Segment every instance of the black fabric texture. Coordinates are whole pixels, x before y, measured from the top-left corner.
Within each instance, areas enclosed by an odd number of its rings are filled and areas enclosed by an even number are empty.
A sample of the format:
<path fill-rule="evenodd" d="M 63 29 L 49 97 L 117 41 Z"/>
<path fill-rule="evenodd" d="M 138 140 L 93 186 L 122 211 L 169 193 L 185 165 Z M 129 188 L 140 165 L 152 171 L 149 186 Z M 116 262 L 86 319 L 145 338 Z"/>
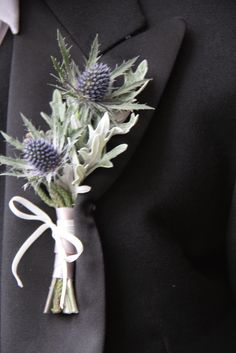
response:
<path fill-rule="evenodd" d="M 49 111 L 52 88 L 46 83 L 52 81 L 49 75 L 52 70 L 50 55 L 58 56 L 55 31 L 59 29 L 73 46 L 71 54 L 81 62 L 97 32 L 102 43 L 103 61 L 111 66 L 137 55 L 149 62 L 149 75 L 153 80 L 140 97 L 141 101 L 157 107 L 155 111 L 141 112 L 140 120 L 129 135 L 116 137 L 111 141 L 111 147 L 123 141 L 129 144 L 128 150 L 114 161 L 115 167 L 109 170 L 99 169 L 85 181 L 92 186 L 91 192 L 78 198 L 76 206 L 76 231 L 84 245 L 85 251 L 76 264 L 75 284 L 81 310 L 80 314 L 72 317 L 42 314 L 49 286 L 53 262 L 53 241 L 48 231 L 27 253 L 18 268 L 25 288 L 18 288 L 10 270 L 12 259 L 22 243 L 36 228 L 37 224 L 18 219 L 9 211 L 8 202 L 13 195 L 23 195 L 55 218 L 53 210 L 43 205 L 31 190 L 22 191 L 22 181 L 6 178 L 2 240 L 1 317 L 1 353 L 67 353 L 191 353 L 234 353 L 236 348 L 236 312 L 235 303 L 236 289 L 235 236 L 236 232 L 235 165 L 236 150 L 235 64 L 236 5 L 234 1 L 223 2 L 216 0 L 184 1 L 174 0 L 162 2 L 154 0 L 100 1 L 70 0 L 66 2 L 50 0 L 39 1 L 21 0 L 21 32 L 12 40 L 10 33 L 0 51 L 0 102 L 5 119 L 1 120 L 1 127 L 21 139 L 25 132 L 18 112 L 22 112 L 37 125 L 44 127 L 39 111 Z"/>

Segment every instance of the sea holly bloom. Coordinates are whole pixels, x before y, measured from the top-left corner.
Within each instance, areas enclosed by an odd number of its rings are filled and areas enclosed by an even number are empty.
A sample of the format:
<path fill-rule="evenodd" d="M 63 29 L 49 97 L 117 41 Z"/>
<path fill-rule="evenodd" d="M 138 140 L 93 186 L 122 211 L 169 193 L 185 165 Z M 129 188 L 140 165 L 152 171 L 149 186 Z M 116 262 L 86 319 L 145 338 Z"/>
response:
<path fill-rule="evenodd" d="M 34 169 L 37 174 L 43 176 L 56 171 L 60 164 L 62 160 L 62 156 L 57 152 L 53 145 L 44 139 L 27 139 L 24 143 L 23 157 Z"/>
<path fill-rule="evenodd" d="M 143 60 L 134 71 L 133 67 L 136 62 L 138 57 L 125 61 L 118 65 L 112 70 L 106 63 L 99 62 L 100 58 L 98 36 L 96 36 L 93 43 L 88 57 L 85 61 L 85 67 L 81 70 L 71 58 L 70 49 L 59 31 L 58 34 L 58 43 L 62 58 L 61 62 L 53 56 L 52 60 L 56 75 L 52 75 L 57 81 L 56 87 L 62 91 L 63 97 L 67 100 L 75 99 L 80 107 L 83 111 L 84 118 L 90 120 L 92 119 L 93 112 L 100 114 L 108 112 L 112 120 L 116 122 L 116 117 L 121 111 L 128 112 L 135 110 L 148 109 L 154 109 L 146 104 L 141 104 L 137 102 L 137 96 L 146 86 L 150 79 L 145 78 L 148 68 L 147 61 Z M 120 84 L 116 84 L 119 80 Z"/>
<path fill-rule="evenodd" d="M 0 156 L 0 164 L 5 164 L 10 168 L 3 174 L 28 179 L 24 187 L 32 186 L 39 195 L 48 205 L 55 207 L 74 206 L 78 193 L 88 192 L 90 188 L 83 185 L 85 178 L 98 168 L 111 168 L 113 165 L 112 160 L 125 151 L 128 146 L 122 143 L 111 150 L 107 149 L 107 145 L 112 136 L 119 134 L 127 134 L 136 123 L 138 119 L 138 115 L 131 113 L 126 122 L 118 121 L 114 124 L 107 112 L 100 116 L 94 115 L 91 121 L 83 120 L 83 116 L 78 105 L 74 100 L 70 101 L 64 101 L 60 90 L 54 90 L 51 104 L 52 112 L 50 116 L 44 113 L 40 114 L 50 128 L 45 132 L 36 128 L 31 121 L 22 115 L 22 118 L 27 131 L 25 139 L 21 142 L 3 132 L 2 134 L 6 141 L 19 151 L 21 158 L 13 158 L 4 156 Z M 78 124 L 71 124 L 71 118 L 78 120 Z"/>
<path fill-rule="evenodd" d="M 38 130 L 29 119 L 22 115 L 23 122 L 27 130 L 26 136 L 22 142 L 2 132 L 2 134 L 6 141 L 19 151 L 18 157 L 14 158 L 4 156 L 0 156 L 0 163 L 9 167 L 3 175 L 13 176 L 26 179 L 27 183 L 24 185 L 24 189 L 30 186 L 34 188 L 35 192 L 42 198 L 44 202 L 53 207 L 73 207 L 76 198 L 79 191 L 77 188 L 72 195 L 70 188 L 70 182 L 64 176 L 64 171 L 70 167 L 72 174 L 72 182 L 75 177 L 73 172 L 79 165 L 73 165 L 70 153 L 81 134 L 80 130 L 72 128 L 70 121 L 74 111 L 77 107 L 68 106 L 63 102 L 59 90 L 54 90 L 53 97 L 51 104 L 52 112 L 50 116 L 44 113 L 40 113 L 50 128 L 46 131 Z"/>
<path fill-rule="evenodd" d="M 106 64 L 100 63 L 96 63 L 90 68 L 85 69 L 83 73 L 78 77 L 78 83 L 77 87 L 79 92 L 86 98 L 91 101 L 97 102 L 102 101 L 108 91 L 109 86 L 110 82 L 110 68 Z"/>

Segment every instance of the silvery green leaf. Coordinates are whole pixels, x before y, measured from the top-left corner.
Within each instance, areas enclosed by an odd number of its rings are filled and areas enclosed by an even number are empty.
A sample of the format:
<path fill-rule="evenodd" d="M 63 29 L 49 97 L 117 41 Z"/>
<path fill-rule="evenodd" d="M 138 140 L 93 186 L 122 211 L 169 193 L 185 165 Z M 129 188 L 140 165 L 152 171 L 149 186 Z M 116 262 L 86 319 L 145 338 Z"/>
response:
<path fill-rule="evenodd" d="M 0 165 L 7 165 L 17 169 L 24 169 L 29 167 L 26 161 L 25 161 L 21 159 L 17 159 L 5 156 L 0 156 Z"/>
<path fill-rule="evenodd" d="M 99 162 L 102 156 L 106 142 L 105 138 L 101 133 L 100 135 L 96 134 L 91 142 L 91 145 L 88 149 L 87 147 L 82 148 L 78 151 L 84 162 L 84 165 L 89 169 L 90 169 Z"/>
<path fill-rule="evenodd" d="M 77 166 L 81 165 L 80 164 L 79 158 L 76 150 L 75 146 L 71 146 L 70 151 L 70 155 L 72 164 L 74 169 L 78 167 Z"/>
<path fill-rule="evenodd" d="M 98 34 L 97 34 L 91 46 L 91 50 L 90 51 L 88 60 L 86 62 L 86 67 L 88 67 L 88 68 L 94 65 L 98 60 L 100 58 L 99 53 L 99 49 Z"/>
<path fill-rule="evenodd" d="M 128 71 L 125 75 L 125 84 L 127 84 L 129 85 L 135 82 L 143 80 L 145 78 L 148 68 L 147 60 L 143 60 L 138 66 L 137 68 L 133 73 L 132 69 Z"/>
<path fill-rule="evenodd" d="M 115 158 L 120 154 L 122 153 L 127 149 L 128 145 L 128 144 L 121 144 L 115 147 L 111 150 L 105 154 L 102 160 L 110 160 Z"/>
<path fill-rule="evenodd" d="M 102 135 L 96 135 L 93 140 L 92 143 L 89 161 L 89 165 L 94 165 L 101 157 L 103 149 L 105 145 L 105 143 L 104 139 Z M 86 163 L 87 165 L 87 160 Z"/>
<path fill-rule="evenodd" d="M 119 124 L 118 125 L 113 127 L 110 131 L 109 136 L 109 140 L 113 135 L 122 134 L 127 134 L 135 124 L 136 124 L 139 117 L 139 115 L 134 115 L 136 114 L 132 113 L 129 121 L 125 123 Z"/>
<path fill-rule="evenodd" d="M 80 119 L 80 114 L 77 112 L 73 113 L 70 116 L 70 123 L 71 127 L 73 130 L 80 129 L 82 126 Z"/>
<path fill-rule="evenodd" d="M 126 144 L 121 144 L 117 146 L 110 151 L 104 154 L 104 155 L 101 160 L 97 161 L 97 163 L 90 169 L 88 171 L 87 175 L 91 174 L 94 170 L 100 167 L 105 168 L 112 168 L 113 166 L 113 162 L 112 164 L 111 159 L 113 159 L 117 157 L 118 155 L 122 153 L 127 149 L 128 145 Z"/>
<path fill-rule="evenodd" d="M 100 142 L 103 138 L 104 141 L 106 136 L 109 132 L 110 126 L 110 121 L 108 113 L 106 112 L 102 117 L 97 126 L 95 130 L 93 129 L 92 125 L 88 125 L 89 133 L 88 146 L 92 146 L 93 141 L 97 135 L 98 137 L 99 135 Z"/>
<path fill-rule="evenodd" d="M 82 180 L 84 177 L 85 173 L 85 169 L 82 165 L 78 165 L 76 169 L 77 176 Z"/>
<path fill-rule="evenodd" d="M 110 126 L 110 121 L 108 113 L 106 112 L 101 119 L 98 124 L 95 130 L 95 134 L 101 135 L 104 136 L 108 133 Z"/>
<path fill-rule="evenodd" d="M 101 112 L 104 113 L 108 111 L 108 109 L 106 105 L 106 101 L 102 101 L 104 102 L 90 102 L 90 108 L 93 112 L 94 113 L 99 112 L 97 113 Z"/>
<path fill-rule="evenodd" d="M 60 75 L 61 73 L 61 66 L 58 60 L 54 56 L 50 56 L 53 66 L 54 70 Z M 54 74 L 53 76 L 57 79 L 57 78 Z"/>
<path fill-rule="evenodd" d="M 112 136 L 116 134 L 124 134 L 128 132 L 134 125 L 137 121 L 139 115 L 132 114 L 129 121 L 125 123 L 118 124 L 110 128 L 110 124 L 109 115 L 105 113 L 95 129 L 90 125 L 89 128 L 89 139 L 86 147 L 81 148 L 78 152 L 82 159 L 84 164 L 87 168 L 87 176 L 89 172 L 89 174 L 100 165 L 101 162 L 103 165 L 105 160 L 106 167 L 112 167 L 111 163 L 106 163 L 106 161 L 116 157 L 116 156 L 124 151 L 127 147 L 127 145 L 121 145 L 116 147 L 111 151 L 105 154 L 105 147 L 107 143 Z"/>
<path fill-rule="evenodd" d="M 136 110 L 153 110 L 154 108 L 147 105 L 146 104 L 132 103 L 126 102 L 128 103 L 112 104 L 112 103 L 107 106 L 111 109 L 118 110 L 125 110 L 129 111 Z"/>
<path fill-rule="evenodd" d="M 67 163 L 63 168 L 62 175 L 59 175 L 57 180 L 56 181 L 57 184 L 63 188 L 68 189 L 66 190 L 70 191 L 73 201 L 75 201 L 77 193 L 76 192 L 74 184 L 73 186 L 74 177 L 74 173 L 73 166 Z"/>
<path fill-rule="evenodd" d="M 113 164 L 110 160 L 106 159 L 102 159 L 98 164 L 97 168 L 98 167 L 107 168 L 112 168 L 113 166 Z"/>
<path fill-rule="evenodd" d="M 143 90 L 146 86 L 150 80 L 146 80 L 142 86 L 137 90 L 131 91 L 127 93 L 123 94 L 118 97 L 119 101 L 123 102 L 123 104 L 128 103 L 134 103 L 136 101 L 135 97 L 137 97 Z M 114 99 L 114 104 L 116 101 L 116 99 Z"/>
<path fill-rule="evenodd" d="M 78 115 L 80 115 L 79 106 L 78 101 L 76 100 L 72 97 L 66 97 L 67 111 L 68 114 L 75 114 L 77 112 Z"/>
<path fill-rule="evenodd" d="M 49 126 L 51 129 L 52 125 L 52 121 L 51 117 L 46 114 L 47 113 L 41 112 L 40 114 L 41 116 Z"/>
<path fill-rule="evenodd" d="M 80 138 L 82 134 L 82 129 L 77 129 L 79 130 L 72 130 L 70 134 L 70 137 L 68 139 L 68 146 L 71 147 L 69 146 L 74 146 L 78 141 L 79 137 Z"/>
<path fill-rule="evenodd" d="M 78 165 L 75 169 L 75 178 L 73 182 L 71 183 L 74 185 L 78 185 L 84 180 L 86 173 L 85 175 L 86 171 L 86 170 L 82 165 Z"/>
<path fill-rule="evenodd" d="M 71 68 L 70 65 L 70 57 L 71 59 L 70 51 L 71 47 L 68 48 L 68 46 L 65 41 L 65 38 L 63 38 L 59 30 L 57 32 L 57 39 L 59 48 L 62 56 L 63 62 L 63 64 L 67 73 L 69 73 Z"/>
<path fill-rule="evenodd" d="M 143 60 L 138 66 L 135 73 L 138 78 L 138 80 L 140 80 L 144 79 L 147 73 L 148 69 L 148 64 L 147 60 Z"/>
<path fill-rule="evenodd" d="M 24 146 L 19 140 L 14 138 L 2 131 L 1 132 L 1 133 L 5 140 L 7 142 L 11 145 L 15 147 L 15 148 L 19 150 L 23 150 Z"/>
<path fill-rule="evenodd" d="M 37 139 L 42 137 L 42 135 L 40 131 L 36 129 L 30 120 L 28 119 L 21 113 L 21 116 L 23 120 L 24 124 L 28 130 L 28 132 L 30 132 L 33 138 Z"/>
<path fill-rule="evenodd" d="M 68 127 L 70 122 L 66 115 L 67 111 L 66 103 L 63 102 L 61 92 L 57 89 L 53 91 L 53 97 L 51 103 L 50 101 L 50 105 L 52 109 L 52 116 L 51 114 L 52 125 L 51 129 L 52 129 L 53 144 L 60 152 L 64 149 L 63 148 L 67 134 Z"/>
<path fill-rule="evenodd" d="M 55 89 L 53 93 L 53 97 L 51 103 L 50 101 L 50 105 L 52 109 L 52 119 L 56 120 L 60 120 L 61 122 L 65 120 L 66 103 L 63 103 L 61 94 L 59 90 L 57 89 Z"/>
<path fill-rule="evenodd" d="M 3 172 L 5 173 L 0 173 L 0 176 L 11 176 L 19 178 L 27 178 L 28 176 L 28 175 L 23 173 L 17 172 Z"/>
<path fill-rule="evenodd" d="M 89 164 L 90 158 L 91 160 L 90 156 L 91 158 L 91 153 L 89 149 L 86 147 L 82 147 L 84 148 L 81 148 L 78 152 L 80 156 L 81 156 L 83 161 L 86 165 Z"/>
<path fill-rule="evenodd" d="M 90 146 L 92 145 L 92 141 L 93 141 L 95 134 L 95 130 L 90 123 L 88 126 L 88 132 L 89 136 L 88 140 L 87 145 Z"/>
<path fill-rule="evenodd" d="M 91 119 L 93 115 L 94 111 L 91 111 L 91 107 L 87 105 L 82 105 L 79 110 L 79 117 L 80 125 L 84 127 L 88 127 L 87 126 L 91 121 Z"/>
<path fill-rule="evenodd" d="M 80 71 L 78 67 L 74 61 L 72 59 L 71 61 L 71 68 L 74 73 L 75 77 L 78 77 L 80 75 Z"/>
<path fill-rule="evenodd" d="M 58 76 L 51 74 L 51 76 L 55 78 L 58 82 L 62 83 L 66 80 L 67 76 L 67 74 L 65 70 L 64 65 L 59 62 L 55 57 L 51 56 L 51 59 L 53 66 L 54 69 L 58 75 Z"/>
<path fill-rule="evenodd" d="M 136 57 L 127 61 L 124 61 L 121 65 L 117 66 L 116 67 L 112 72 L 111 75 L 111 79 L 112 81 L 119 76 L 122 75 L 128 71 L 134 64 L 137 61 L 138 57 Z"/>
<path fill-rule="evenodd" d="M 61 152 L 62 152 L 65 144 L 67 140 L 67 135 L 69 123 L 68 119 L 67 121 L 65 121 L 63 125 L 59 126 L 59 138 L 58 151 Z"/>
<path fill-rule="evenodd" d="M 141 86 L 142 86 L 149 81 L 147 79 L 143 79 L 145 80 L 135 81 L 131 83 L 122 85 L 121 87 L 113 92 L 112 92 L 111 96 L 112 98 L 121 96 L 122 95 L 126 94 L 130 92 L 132 92 Z"/>
<path fill-rule="evenodd" d="M 85 147 L 79 150 L 79 153 L 83 160 L 85 165 L 90 167 L 94 165 L 101 157 L 102 151 L 104 147 L 104 139 L 100 138 L 102 137 L 98 135 L 96 135 L 92 141 L 90 149 L 89 149 Z"/>

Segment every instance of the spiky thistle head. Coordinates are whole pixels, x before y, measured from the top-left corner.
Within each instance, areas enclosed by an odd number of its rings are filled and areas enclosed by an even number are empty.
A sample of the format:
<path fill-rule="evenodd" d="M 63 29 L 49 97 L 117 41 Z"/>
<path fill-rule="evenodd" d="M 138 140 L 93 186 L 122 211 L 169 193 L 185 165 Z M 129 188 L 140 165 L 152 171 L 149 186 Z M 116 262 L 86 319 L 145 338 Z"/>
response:
<path fill-rule="evenodd" d="M 78 79 L 78 83 L 77 87 L 80 94 L 89 100 L 96 102 L 102 101 L 108 90 L 110 83 L 110 75 L 111 71 L 108 65 L 101 63 L 96 63 L 91 67 L 85 69 Z"/>
<path fill-rule="evenodd" d="M 145 78 L 148 68 L 147 60 L 143 60 L 134 71 L 133 67 L 139 57 L 133 58 L 123 62 L 112 69 L 107 65 L 99 61 L 101 57 L 99 47 L 98 36 L 97 34 L 91 46 L 88 58 L 85 58 L 85 69 L 81 71 L 75 63 L 71 56 L 70 48 L 60 33 L 58 31 L 58 43 L 62 58 L 61 62 L 56 57 L 52 57 L 53 65 L 57 75 L 53 75 L 57 81 L 56 87 L 60 89 L 63 93 L 64 98 L 71 100 L 71 98 L 76 99 L 78 104 L 82 106 L 87 113 L 85 115 L 89 117 L 99 113 L 103 114 L 106 110 L 112 115 L 115 122 L 118 111 L 126 111 L 154 109 L 146 104 L 140 104 L 136 98 L 146 86 L 150 79 Z"/>
<path fill-rule="evenodd" d="M 54 172 L 60 165 L 61 159 L 62 161 L 62 156 L 58 153 L 52 144 L 44 139 L 26 139 L 24 143 L 23 156 L 24 160 L 31 166 L 34 168 L 35 172 L 39 175 L 45 175 Z"/>

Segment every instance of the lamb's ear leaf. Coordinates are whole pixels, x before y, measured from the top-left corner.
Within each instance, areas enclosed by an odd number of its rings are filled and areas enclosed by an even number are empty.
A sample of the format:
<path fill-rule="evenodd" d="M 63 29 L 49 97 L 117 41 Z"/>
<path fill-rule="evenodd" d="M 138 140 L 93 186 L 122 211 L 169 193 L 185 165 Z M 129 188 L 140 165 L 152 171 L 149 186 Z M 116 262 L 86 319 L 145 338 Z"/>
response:
<path fill-rule="evenodd" d="M 115 158 L 120 154 L 124 152 L 128 147 L 128 144 L 121 144 L 115 147 L 104 155 L 103 159 L 107 159 L 110 160 Z"/>
<path fill-rule="evenodd" d="M 109 140 L 113 135 L 122 134 L 127 134 L 137 122 L 140 115 L 132 113 L 131 114 L 130 118 L 128 122 L 126 122 L 119 124 L 118 125 L 111 128 L 109 135 Z"/>
<path fill-rule="evenodd" d="M 113 167 L 113 163 L 109 160 L 102 160 L 99 164 L 98 168 L 99 167 L 106 168 L 112 168 Z"/>

